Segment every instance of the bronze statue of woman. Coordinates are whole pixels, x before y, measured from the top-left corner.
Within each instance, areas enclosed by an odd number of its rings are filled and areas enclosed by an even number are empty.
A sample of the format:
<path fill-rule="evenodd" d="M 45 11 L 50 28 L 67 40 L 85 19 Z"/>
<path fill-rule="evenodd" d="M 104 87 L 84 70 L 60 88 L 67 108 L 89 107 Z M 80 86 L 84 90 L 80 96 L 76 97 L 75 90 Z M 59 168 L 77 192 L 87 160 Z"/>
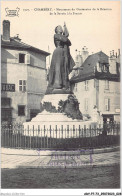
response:
<path fill-rule="evenodd" d="M 49 74 L 49 82 L 46 94 L 55 92 L 53 91 L 56 90 L 61 90 L 62 93 L 67 91 L 68 89 L 69 91 L 69 78 L 68 76 L 72 69 L 75 64 L 73 59 L 72 58 L 70 54 L 69 46 L 71 46 L 71 43 L 69 39 L 68 38 L 69 34 L 67 28 L 66 29 L 66 24 L 64 24 L 64 32 L 60 25 L 55 28 L 54 41 L 54 45 L 55 43 L 56 48 L 53 53 L 51 63 Z"/>

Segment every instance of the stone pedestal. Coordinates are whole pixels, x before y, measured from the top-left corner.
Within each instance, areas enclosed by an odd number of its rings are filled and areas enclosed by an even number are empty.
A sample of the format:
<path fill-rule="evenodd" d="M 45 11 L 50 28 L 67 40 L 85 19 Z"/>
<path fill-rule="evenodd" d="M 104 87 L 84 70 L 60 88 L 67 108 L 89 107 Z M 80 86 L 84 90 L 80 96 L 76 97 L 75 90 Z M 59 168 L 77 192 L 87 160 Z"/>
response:
<path fill-rule="evenodd" d="M 65 138 L 75 137 L 79 137 L 79 130 L 84 129 L 86 130 L 88 128 L 89 130 L 89 127 L 93 128 L 97 126 L 97 123 L 89 120 L 84 121 L 83 119 L 82 121 L 82 115 L 80 111 L 79 110 L 79 105 L 77 100 L 76 97 L 71 94 L 46 94 L 41 102 L 43 106 L 45 103 L 51 108 L 48 108 L 44 110 L 35 117 L 29 122 L 24 123 L 24 127 L 26 131 L 25 130 L 24 134 L 30 134 L 35 137 L 39 129 L 41 132 L 41 137 L 46 137 L 44 136 L 58 138 L 62 137 Z M 64 104 L 65 107 L 63 112 L 59 110 L 59 101 L 63 100 Z M 70 111 L 72 114 L 74 115 L 70 115 Z"/>
<path fill-rule="evenodd" d="M 72 120 L 72 119 L 67 117 L 64 113 L 51 113 L 46 111 L 42 111 L 44 112 L 40 113 L 34 118 L 29 122 L 24 123 L 24 128 L 25 130 L 24 135 L 33 136 L 37 136 L 37 132 L 40 132 L 40 137 L 44 137 L 63 138 L 74 138 L 79 137 L 79 128 L 81 131 L 81 137 L 83 133 L 84 134 L 82 131 L 89 129 L 89 127 L 93 128 L 97 126 L 97 123 L 91 121 L 75 120 L 77 119 Z M 87 135 L 87 137 L 89 136 L 91 135 Z"/>
<path fill-rule="evenodd" d="M 43 98 L 41 103 L 44 104 L 44 102 L 51 102 L 53 106 L 57 107 L 55 108 L 58 109 L 58 104 L 60 100 L 64 101 L 67 100 L 68 96 L 69 95 L 71 94 L 48 94 L 43 97 L 45 98 Z"/>

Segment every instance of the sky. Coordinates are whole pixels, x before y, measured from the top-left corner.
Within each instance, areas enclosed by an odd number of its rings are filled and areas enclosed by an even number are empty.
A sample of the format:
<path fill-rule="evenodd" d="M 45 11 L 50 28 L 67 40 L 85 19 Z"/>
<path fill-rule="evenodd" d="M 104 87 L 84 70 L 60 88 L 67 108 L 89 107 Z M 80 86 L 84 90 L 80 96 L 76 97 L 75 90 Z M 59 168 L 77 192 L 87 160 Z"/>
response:
<path fill-rule="evenodd" d="M 22 40 L 24 42 L 31 45 L 43 50 L 48 51 L 52 54 L 55 48 L 53 38 L 54 34 L 54 30 L 57 25 L 63 25 L 65 20 L 69 33 L 69 38 L 71 41 L 72 45 L 70 48 L 71 54 L 75 59 L 76 49 L 79 51 L 85 46 L 88 48 L 89 54 L 98 52 L 102 50 L 104 52 L 109 55 L 111 50 L 115 50 L 116 53 L 120 47 L 120 2 L 118 1 L 70 1 L 56 1 L 52 2 L 48 1 L 13 1 L 1 1 L 1 30 L 2 28 L 2 20 L 9 20 L 11 25 L 10 30 L 11 37 L 19 33 L 19 36 Z M 19 16 L 9 17 L 6 13 L 5 8 L 12 10 L 16 9 L 17 7 L 20 9 Z M 48 8 L 52 11 L 40 11 L 41 8 Z M 57 11 L 57 7 L 59 9 L 70 9 L 70 11 Z M 83 11 L 81 9 L 90 9 Z M 50 12 L 54 14 L 50 16 Z M 62 15 L 63 12 L 66 15 Z M 49 61 L 49 58 L 46 59 Z M 56 14 L 55 16 L 54 11 Z"/>

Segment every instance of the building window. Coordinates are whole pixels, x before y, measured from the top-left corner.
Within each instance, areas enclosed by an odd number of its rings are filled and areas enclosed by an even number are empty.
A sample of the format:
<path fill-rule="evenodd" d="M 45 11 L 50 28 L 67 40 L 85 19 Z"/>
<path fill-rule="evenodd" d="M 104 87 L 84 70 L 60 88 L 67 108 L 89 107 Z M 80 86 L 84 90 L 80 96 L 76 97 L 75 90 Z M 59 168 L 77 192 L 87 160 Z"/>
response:
<path fill-rule="evenodd" d="M 102 66 L 102 71 L 107 73 L 109 70 L 108 66 L 105 64 Z"/>
<path fill-rule="evenodd" d="M 88 91 L 88 82 L 90 81 L 86 80 L 85 83 L 85 90 Z"/>
<path fill-rule="evenodd" d="M 96 88 L 96 79 L 94 79 L 94 88 Z"/>
<path fill-rule="evenodd" d="M 105 111 L 110 111 L 110 99 L 106 98 L 105 101 Z"/>
<path fill-rule="evenodd" d="M 107 80 L 105 80 L 105 90 L 109 90 L 109 81 Z"/>
<path fill-rule="evenodd" d="M 19 80 L 19 91 L 25 92 L 26 90 L 26 80 Z"/>
<path fill-rule="evenodd" d="M 99 62 L 97 64 L 97 71 L 100 72 L 101 72 L 101 66 Z"/>
<path fill-rule="evenodd" d="M 98 91 L 99 89 L 99 80 L 95 79 L 94 80 L 94 89 L 95 87 Z"/>
<path fill-rule="evenodd" d="M 25 106 L 23 105 L 19 105 L 18 108 L 18 116 L 25 116 Z"/>
<path fill-rule="evenodd" d="M 85 111 L 88 111 L 88 98 L 86 98 L 85 101 Z"/>
<path fill-rule="evenodd" d="M 25 54 L 19 53 L 19 63 L 25 63 Z"/>

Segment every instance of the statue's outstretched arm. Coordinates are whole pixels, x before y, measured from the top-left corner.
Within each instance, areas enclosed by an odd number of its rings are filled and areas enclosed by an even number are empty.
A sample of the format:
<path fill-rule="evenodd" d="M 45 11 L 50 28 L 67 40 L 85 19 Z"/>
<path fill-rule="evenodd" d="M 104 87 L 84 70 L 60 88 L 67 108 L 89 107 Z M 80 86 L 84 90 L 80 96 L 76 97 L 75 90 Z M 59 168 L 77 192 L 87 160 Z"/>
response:
<path fill-rule="evenodd" d="M 63 36 L 64 34 L 67 38 L 69 35 L 69 34 L 68 30 L 66 26 L 66 23 L 64 21 L 64 29 Z"/>

